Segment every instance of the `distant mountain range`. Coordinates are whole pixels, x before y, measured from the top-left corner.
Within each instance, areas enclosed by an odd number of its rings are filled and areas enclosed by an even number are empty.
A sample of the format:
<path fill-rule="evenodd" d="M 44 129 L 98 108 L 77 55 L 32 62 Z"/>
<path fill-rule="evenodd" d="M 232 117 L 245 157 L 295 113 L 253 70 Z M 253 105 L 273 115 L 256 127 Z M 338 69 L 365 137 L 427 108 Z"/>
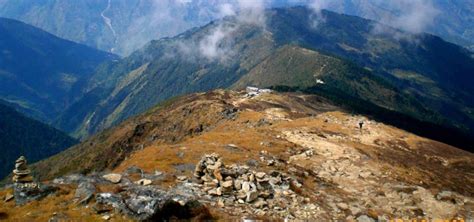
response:
<path fill-rule="evenodd" d="M 3 153 L 0 156 L 0 180 L 11 172 L 14 167 L 15 160 L 22 155 L 26 157 L 29 161 L 34 162 L 55 154 L 77 143 L 77 141 L 64 133 L 40 122 L 29 118 L 16 111 L 7 102 L 0 100 L 0 151 Z"/>
<path fill-rule="evenodd" d="M 471 53 L 465 49 L 428 34 L 411 34 L 354 16 L 343 15 L 324 10 L 316 17 L 313 10 L 303 7 L 269 9 L 265 14 L 265 24 L 247 23 L 236 17 L 229 17 L 189 31 L 175 37 L 150 42 L 146 47 L 119 61 L 106 63 L 93 77 L 89 92 L 60 116 L 56 126 L 80 137 L 85 137 L 147 110 L 159 102 L 178 95 L 217 88 L 236 87 L 255 85 L 263 87 L 290 86 L 302 89 L 318 89 L 317 79 L 321 79 L 329 89 L 325 95 L 337 94 L 344 98 L 359 99 L 383 108 L 406 114 L 421 120 L 458 129 L 470 134 L 474 128 L 473 101 L 474 87 L 470 84 L 473 80 L 474 62 Z M 385 32 L 373 33 L 373 26 L 383 26 Z"/>
<path fill-rule="evenodd" d="M 66 40 L 62 39 L 33 26 L 15 20 L 0 18 L 0 98 L 16 105 L 18 109 L 35 118 L 49 123 L 61 112 L 76 100 L 81 97 L 90 76 L 94 73 L 97 66 L 102 62 L 117 59 L 117 56 Z"/>
<path fill-rule="evenodd" d="M 123 0 L 83 0 L 79 1 L 45 0 L 38 1 L 26 0 L 0 0 L 0 16 L 17 19 L 41 28 L 60 37 L 103 50 L 123 55 L 127 55 L 140 48 L 149 41 L 178 34 L 190 28 L 203 25 L 215 19 L 220 18 L 229 6 L 233 6 L 234 10 L 239 10 L 238 1 L 228 0 L 196 0 L 186 1 L 164 0 L 160 1 L 150 0 L 127 1 Z M 268 7 L 286 7 L 301 4 L 314 4 L 333 11 L 385 22 L 392 26 L 392 21 L 397 21 L 397 17 L 401 16 L 407 19 L 399 22 L 406 25 L 418 22 L 413 20 L 421 19 L 421 22 L 427 22 L 431 24 L 421 30 L 438 35 L 449 41 L 474 49 L 474 3 L 470 1 L 458 1 L 436 0 L 429 1 L 417 0 L 412 1 L 350 0 L 317 1 L 311 0 L 295 0 L 291 1 L 277 0 L 270 1 L 257 1 L 253 3 L 266 2 Z M 423 15 L 424 9 L 431 10 L 427 16 Z M 407 10 L 412 14 L 404 14 Z M 434 21 L 430 21 L 432 15 Z M 422 20 L 426 17 L 427 21 Z"/>

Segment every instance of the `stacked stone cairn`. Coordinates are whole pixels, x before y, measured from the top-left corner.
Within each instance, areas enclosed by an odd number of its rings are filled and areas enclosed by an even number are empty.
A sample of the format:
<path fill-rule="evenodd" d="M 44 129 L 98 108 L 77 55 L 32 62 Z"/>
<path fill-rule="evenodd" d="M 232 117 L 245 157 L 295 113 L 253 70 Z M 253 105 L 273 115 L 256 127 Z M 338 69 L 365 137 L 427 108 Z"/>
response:
<path fill-rule="evenodd" d="M 16 160 L 15 164 L 15 168 L 13 171 L 13 176 L 12 180 L 14 184 L 13 187 L 14 191 L 14 195 L 15 201 L 17 205 L 22 205 L 30 201 L 40 199 L 57 190 L 57 188 L 40 184 L 40 183 L 33 182 L 33 178 L 30 174 L 32 172 L 28 169 L 26 157 L 22 156 Z"/>
<path fill-rule="evenodd" d="M 30 176 L 31 171 L 28 169 L 26 157 L 22 156 L 16 160 L 15 164 L 15 168 L 13 171 L 13 179 L 12 179 L 14 183 L 29 183 L 33 182 L 33 179 L 31 175 Z"/>

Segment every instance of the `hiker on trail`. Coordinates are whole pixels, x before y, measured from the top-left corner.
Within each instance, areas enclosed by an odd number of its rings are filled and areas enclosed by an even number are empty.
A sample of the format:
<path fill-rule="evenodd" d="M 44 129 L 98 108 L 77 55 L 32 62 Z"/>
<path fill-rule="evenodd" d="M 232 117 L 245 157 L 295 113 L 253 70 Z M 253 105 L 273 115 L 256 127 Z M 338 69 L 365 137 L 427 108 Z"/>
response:
<path fill-rule="evenodd" d="M 359 122 L 359 128 L 361 131 L 364 123 L 364 122 L 365 121 L 361 120 Z"/>

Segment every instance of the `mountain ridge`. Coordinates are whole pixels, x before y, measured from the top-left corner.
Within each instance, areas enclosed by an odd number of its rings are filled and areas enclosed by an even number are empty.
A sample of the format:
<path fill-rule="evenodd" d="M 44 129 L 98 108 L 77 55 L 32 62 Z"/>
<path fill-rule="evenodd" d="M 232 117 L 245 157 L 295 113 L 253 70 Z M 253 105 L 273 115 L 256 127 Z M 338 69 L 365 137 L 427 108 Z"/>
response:
<path fill-rule="evenodd" d="M 223 19 L 174 37 L 150 42 L 147 46 L 117 63 L 109 64 L 95 75 L 99 78 L 107 77 L 106 73 L 132 81 L 98 86 L 83 98 L 86 102 L 92 100 L 97 108 L 89 113 L 81 113 L 66 111 L 59 121 L 61 125 L 69 118 L 76 119 L 83 123 L 68 126 L 66 130 L 78 136 L 84 137 L 120 122 L 129 116 L 136 115 L 166 98 L 197 91 L 204 91 L 214 88 L 229 87 L 282 46 L 287 45 L 295 45 L 352 62 L 360 69 L 366 69 L 396 88 L 397 93 L 414 101 L 406 104 L 392 104 L 391 109 L 397 109 L 408 104 L 416 104 L 432 113 L 426 121 L 458 128 L 472 134 L 474 119 L 471 111 L 474 106 L 470 100 L 474 92 L 474 88 L 467 83 L 474 78 L 469 74 L 474 68 L 474 62 L 467 50 L 427 34 L 412 35 L 396 29 L 386 28 L 390 33 L 373 34 L 372 28 L 375 22 L 353 16 L 339 14 L 323 10 L 322 15 L 324 19 L 315 29 L 310 15 L 314 12 L 304 7 L 270 9 L 266 12 L 267 18 L 264 28 L 255 24 L 241 24 L 233 16 Z M 225 53 L 215 58 L 208 58 L 194 46 L 206 43 L 208 36 L 218 32 L 228 33 L 217 43 L 215 53 Z M 406 107 L 413 115 L 416 107 Z M 449 50 L 451 58 L 444 54 L 443 50 Z M 427 117 L 419 114 L 417 118 Z M 114 90 L 114 96 L 109 97 Z"/>
<path fill-rule="evenodd" d="M 95 67 L 104 61 L 118 59 L 115 55 L 107 53 L 57 37 L 40 29 L 12 19 L 0 18 L 0 30 L 2 34 L 0 38 L 0 83 L 3 87 L 0 91 L 0 98 L 22 107 L 25 114 L 49 123 L 66 107 L 71 104 L 82 95 L 84 86 L 94 71 Z"/>

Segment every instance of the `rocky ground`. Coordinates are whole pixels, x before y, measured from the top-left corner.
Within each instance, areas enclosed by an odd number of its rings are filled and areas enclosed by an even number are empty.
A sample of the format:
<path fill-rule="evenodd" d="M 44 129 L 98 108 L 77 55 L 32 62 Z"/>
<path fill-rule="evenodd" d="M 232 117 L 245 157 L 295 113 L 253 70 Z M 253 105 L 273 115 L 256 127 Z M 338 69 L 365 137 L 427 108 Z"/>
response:
<path fill-rule="evenodd" d="M 397 219 L 440 219 L 444 220 L 463 219 L 467 221 L 474 216 L 474 155 L 451 146 L 414 135 L 363 116 L 353 115 L 330 104 L 323 99 L 313 96 L 294 94 L 281 94 L 264 91 L 251 93 L 223 91 L 214 92 L 194 95 L 193 99 L 163 110 L 155 110 L 133 120 L 134 126 L 142 126 L 139 136 L 120 141 L 134 144 L 134 149 L 99 172 L 76 173 L 65 166 L 55 171 L 54 177 L 49 178 L 47 173 L 38 171 L 48 160 L 35 166 L 37 177 L 46 178 L 45 185 L 58 188 L 55 192 L 41 199 L 18 206 L 12 196 L 14 186 L 8 185 L 0 191 L 6 199 L 0 206 L 0 218 L 15 221 L 33 220 L 44 221 L 85 220 L 89 221 L 106 220 L 114 221 L 176 219 L 195 219 L 238 220 L 242 218 L 268 220 L 371 221 Z M 173 130 L 173 124 L 159 121 L 175 114 L 178 126 L 190 126 L 171 140 L 163 139 L 162 128 Z M 132 131 L 136 133 L 137 128 L 126 123 L 107 134 L 109 139 L 116 132 Z M 94 155 L 81 147 L 81 155 Z M 194 118 L 193 113 L 199 113 L 199 118 Z M 364 122 L 361 130 L 358 122 Z"/>

